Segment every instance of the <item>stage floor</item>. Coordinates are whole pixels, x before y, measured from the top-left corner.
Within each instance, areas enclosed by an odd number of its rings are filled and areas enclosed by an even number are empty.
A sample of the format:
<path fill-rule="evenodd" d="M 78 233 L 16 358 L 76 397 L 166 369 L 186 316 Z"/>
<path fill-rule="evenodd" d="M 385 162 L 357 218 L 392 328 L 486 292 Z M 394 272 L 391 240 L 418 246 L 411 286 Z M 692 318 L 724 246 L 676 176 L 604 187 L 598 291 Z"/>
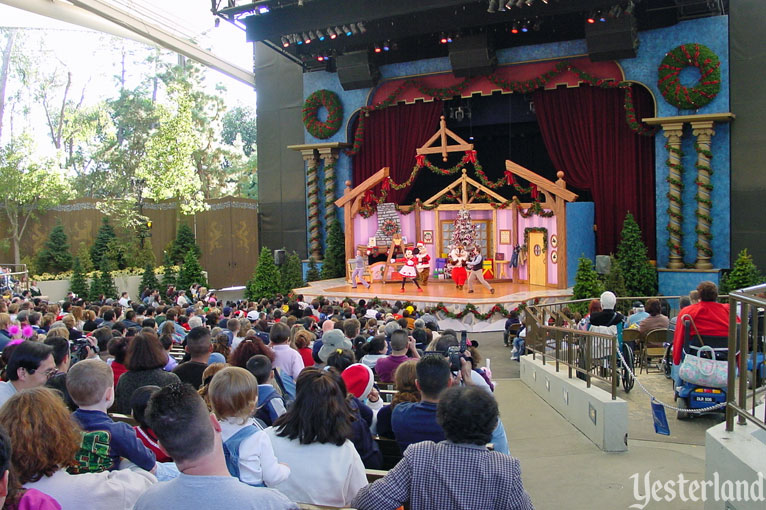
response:
<path fill-rule="evenodd" d="M 495 289 L 494 295 L 481 285 L 476 285 L 474 293 L 469 294 L 466 286 L 459 291 L 451 281 L 432 281 L 426 286 L 422 286 L 424 292 L 418 292 L 414 284 L 409 281 L 405 286 L 405 292 L 400 292 L 401 283 L 373 283 L 369 289 L 360 285 L 355 289 L 342 278 L 313 282 L 307 287 L 294 290 L 298 294 L 303 294 L 307 300 L 320 296 L 338 300 L 348 297 L 355 300 L 377 298 L 389 301 L 406 300 L 429 306 L 439 303 L 464 305 L 471 303 L 481 310 L 488 309 L 497 304 L 502 304 L 506 307 L 537 298 L 543 299 L 550 298 L 560 299 L 572 295 L 572 289 L 559 289 L 505 281 L 490 282 Z"/>

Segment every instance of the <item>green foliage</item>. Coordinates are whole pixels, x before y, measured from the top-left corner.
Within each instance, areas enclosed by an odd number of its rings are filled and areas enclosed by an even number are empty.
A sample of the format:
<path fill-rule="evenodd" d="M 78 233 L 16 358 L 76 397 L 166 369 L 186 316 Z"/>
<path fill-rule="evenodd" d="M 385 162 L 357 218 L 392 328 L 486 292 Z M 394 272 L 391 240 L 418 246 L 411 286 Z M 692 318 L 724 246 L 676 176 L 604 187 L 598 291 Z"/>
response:
<path fill-rule="evenodd" d="M 296 252 L 291 252 L 287 257 L 285 262 L 280 268 L 282 289 L 282 293 L 286 295 L 287 294 L 294 289 L 303 287 L 306 285 L 302 275 L 302 261 Z"/>
<path fill-rule="evenodd" d="M 752 286 L 757 285 L 764 282 L 764 278 L 753 261 L 752 256 L 748 253 L 747 249 L 743 249 L 738 255 L 732 270 L 723 276 L 720 286 L 719 294 L 727 294 L 733 291 Z"/>
<path fill-rule="evenodd" d="M 79 258 L 83 272 L 88 273 L 94 270 L 95 268 L 91 259 L 90 254 L 90 250 L 84 242 L 80 242 L 75 258 Z M 36 273 L 30 273 L 33 274 L 38 274 Z"/>
<path fill-rule="evenodd" d="M 249 300 L 259 300 L 263 298 L 271 298 L 282 291 L 281 278 L 280 272 L 274 262 L 273 256 L 270 249 L 264 245 L 261 251 L 258 262 L 255 268 L 252 278 L 247 282 L 245 294 L 245 298 Z"/>
<path fill-rule="evenodd" d="M 598 298 L 604 290 L 598 274 L 594 268 L 591 260 L 587 257 L 581 256 L 578 260 L 578 267 L 575 278 L 575 284 L 573 290 L 573 300 L 581 299 Z M 569 308 L 574 312 L 586 313 L 588 308 L 588 302 L 574 304 Z"/>
<path fill-rule="evenodd" d="M 36 269 L 41 272 L 47 272 L 54 273 L 67 271 L 72 269 L 72 256 L 69 250 L 69 245 L 67 236 L 61 223 L 59 222 L 53 228 L 37 257 L 37 265 Z"/>
<path fill-rule="evenodd" d="M 191 250 L 186 253 L 183 264 L 180 269 L 176 285 L 178 289 L 189 289 L 193 283 L 197 283 L 203 286 L 207 286 L 206 278 L 204 277 L 202 268 L 193 250 Z"/>
<path fill-rule="evenodd" d="M 623 225 L 617 250 L 617 259 L 625 281 L 627 293 L 635 297 L 657 295 L 657 270 L 649 261 L 647 248 L 642 239 L 642 233 L 631 213 L 627 213 Z"/>
<path fill-rule="evenodd" d="M 198 260 L 201 256 L 201 249 L 196 243 L 194 232 L 188 225 L 181 223 L 178 228 L 175 240 L 171 242 L 169 249 L 169 254 L 170 260 L 173 265 L 179 265 L 183 263 L 188 252 L 192 251 Z"/>
<path fill-rule="evenodd" d="M 307 273 L 307 280 L 310 282 L 317 281 L 321 279 L 320 273 L 317 264 L 316 260 L 313 256 L 309 256 L 309 261 Z"/>
<path fill-rule="evenodd" d="M 139 293 L 141 294 L 147 288 L 151 290 L 157 289 L 161 288 L 154 272 L 154 265 L 151 263 L 147 263 L 144 269 L 141 281 L 139 285 Z"/>
<path fill-rule="evenodd" d="M 176 284 L 176 275 L 172 269 L 173 264 L 171 263 L 167 250 L 164 255 L 164 269 L 163 276 L 161 282 L 161 292 L 163 296 L 164 296 L 169 286 Z"/>
<path fill-rule="evenodd" d="M 88 287 L 87 282 L 80 259 L 79 257 L 75 257 L 73 263 L 73 272 L 70 281 L 70 291 L 79 297 L 88 297 Z"/>
<path fill-rule="evenodd" d="M 110 298 L 114 299 L 118 297 L 118 293 L 111 273 L 112 267 L 108 256 L 103 256 L 98 277 L 98 292 L 103 295 L 105 299 Z"/>
<path fill-rule="evenodd" d="M 624 277 L 623 276 L 621 268 L 616 258 L 612 255 L 610 255 L 610 271 L 606 275 L 604 281 L 604 289 L 613 292 L 618 298 L 628 296 Z M 627 314 L 628 310 L 630 309 L 631 303 L 626 300 L 618 300 L 615 310 Z"/>
<path fill-rule="evenodd" d="M 222 119 L 223 129 L 221 134 L 224 142 L 232 146 L 239 135 L 243 145 L 242 148 L 244 154 L 249 157 L 255 152 L 257 137 L 256 114 L 255 108 L 238 106 L 227 110 Z"/>
<path fill-rule="evenodd" d="M 90 285 L 88 292 L 88 300 L 92 302 L 100 302 L 102 293 L 101 290 L 101 283 L 100 278 L 95 273 L 91 280 Z"/>
<path fill-rule="evenodd" d="M 104 255 L 109 253 L 110 245 L 117 237 L 114 229 L 110 223 L 108 217 L 102 217 L 102 224 L 97 233 L 96 238 L 90 250 L 90 258 L 94 266 L 100 266 Z M 114 257 L 114 250 L 112 254 Z"/>
<path fill-rule="evenodd" d="M 331 224 L 328 231 L 326 245 L 325 255 L 321 273 L 322 279 L 328 279 L 342 277 L 346 274 L 345 249 L 345 242 L 340 223 L 336 218 Z"/>

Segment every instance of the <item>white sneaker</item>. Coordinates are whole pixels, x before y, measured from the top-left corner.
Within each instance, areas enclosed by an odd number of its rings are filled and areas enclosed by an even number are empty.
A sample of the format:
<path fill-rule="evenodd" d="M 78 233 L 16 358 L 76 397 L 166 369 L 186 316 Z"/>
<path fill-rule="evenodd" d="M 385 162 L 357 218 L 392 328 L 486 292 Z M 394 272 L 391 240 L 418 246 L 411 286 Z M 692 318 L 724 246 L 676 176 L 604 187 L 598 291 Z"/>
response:
<path fill-rule="evenodd" d="M 511 355 L 511 357 L 515 357 L 518 351 L 518 350 L 515 346 L 512 350 Z"/>

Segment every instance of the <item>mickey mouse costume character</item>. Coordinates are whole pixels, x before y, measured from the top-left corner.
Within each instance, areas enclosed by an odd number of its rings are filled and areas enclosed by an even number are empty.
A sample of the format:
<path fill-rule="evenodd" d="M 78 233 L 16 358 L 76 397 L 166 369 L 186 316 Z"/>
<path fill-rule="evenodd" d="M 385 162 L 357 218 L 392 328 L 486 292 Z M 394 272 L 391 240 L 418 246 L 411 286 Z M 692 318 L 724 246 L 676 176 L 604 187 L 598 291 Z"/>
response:
<path fill-rule="evenodd" d="M 417 263 L 416 268 L 418 272 L 418 278 L 423 285 L 427 286 L 430 270 L 430 257 L 427 252 L 423 242 L 418 242 L 417 245 L 417 255 L 416 253 Z"/>
<path fill-rule="evenodd" d="M 411 278 L 417 287 L 419 292 L 423 292 L 417 280 L 417 273 L 416 266 L 417 260 L 413 257 L 413 253 L 411 249 L 407 249 L 405 252 L 405 258 L 396 260 L 396 262 L 402 263 L 404 264 L 398 273 L 402 276 L 402 281 L 401 292 L 405 292 L 405 285 L 407 278 Z"/>

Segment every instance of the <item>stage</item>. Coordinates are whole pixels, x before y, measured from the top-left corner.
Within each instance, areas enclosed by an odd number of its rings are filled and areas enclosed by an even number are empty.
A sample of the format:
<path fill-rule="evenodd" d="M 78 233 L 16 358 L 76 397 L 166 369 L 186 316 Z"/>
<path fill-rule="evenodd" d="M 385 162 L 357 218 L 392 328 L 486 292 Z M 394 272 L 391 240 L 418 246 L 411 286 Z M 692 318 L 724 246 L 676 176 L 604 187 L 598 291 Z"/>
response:
<path fill-rule="evenodd" d="M 474 305 L 481 313 L 485 313 L 498 303 L 510 311 L 520 304 L 536 299 L 543 302 L 564 300 L 572 295 L 572 289 L 559 289 L 500 280 L 490 282 L 495 289 L 495 293 L 491 295 L 488 289 L 478 284 L 470 295 L 466 287 L 459 291 L 451 280 L 432 281 L 426 286 L 422 286 L 424 292 L 417 292 L 415 285 L 410 282 L 406 284 L 404 293 L 400 292 L 401 282 L 384 283 L 376 282 L 367 289 L 360 285 L 355 289 L 343 278 L 312 282 L 306 287 L 294 290 L 296 294 L 302 294 L 306 302 L 319 297 L 340 301 L 347 297 L 354 300 L 379 298 L 392 304 L 397 301 L 409 301 L 415 304 L 419 311 L 442 302 L 451 313 L 461 312 L 469 303 Z M 438 313 L 440 328 L 467 329 L 471 331 L 498 331 L 503 329 L 505 318 L 498 314 L 485 321 L 480 321 L 471 314 L 466 315 L 462 320 L 448 318 L 442 313 Z"/>

